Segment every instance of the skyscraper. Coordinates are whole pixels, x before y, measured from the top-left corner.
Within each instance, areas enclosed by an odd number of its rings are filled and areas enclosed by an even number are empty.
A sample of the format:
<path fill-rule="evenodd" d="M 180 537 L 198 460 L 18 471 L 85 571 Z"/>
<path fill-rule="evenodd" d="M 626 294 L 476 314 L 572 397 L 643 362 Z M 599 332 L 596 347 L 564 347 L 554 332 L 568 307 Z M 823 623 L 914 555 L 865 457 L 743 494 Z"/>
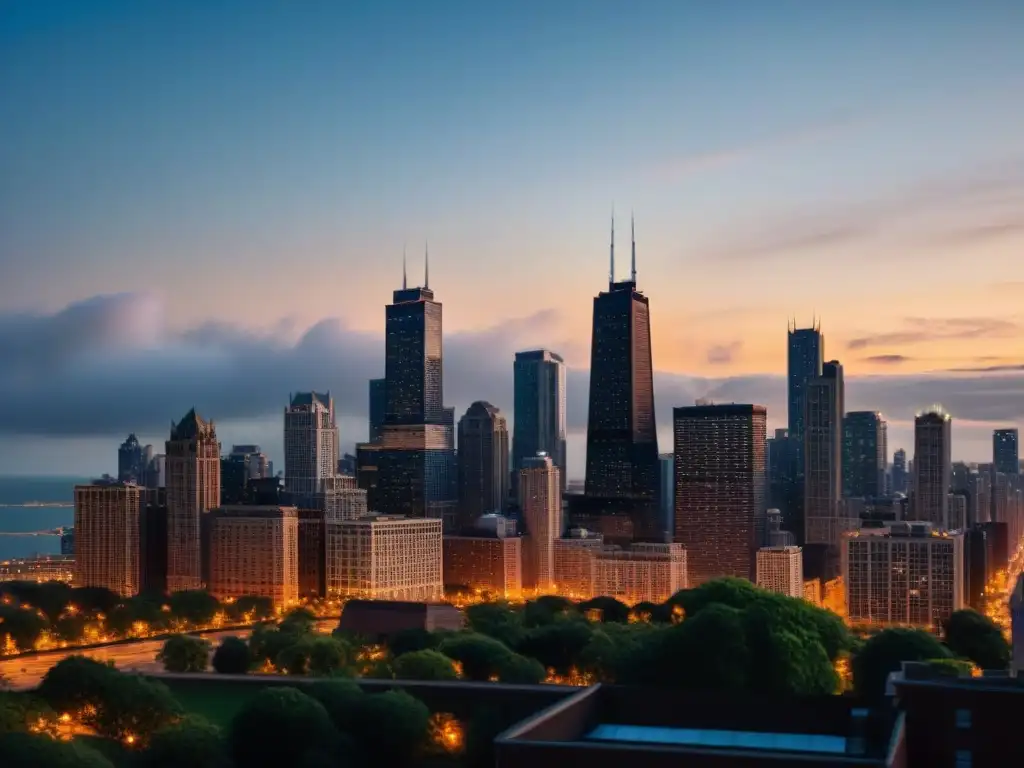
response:
<path fill-rule="evenodd" d="M 386 378 L 377 378 L 369 380 L 369 443 L 377 443 L 380 439 L 387 406 Z"/>
<path fill-rule="evenodd" d="M 893 493 L 900 493 L 905 494 L 909 491 L 908 468 L 907 459 L 905 450 L 901 448 L 896 450 L 893 455 L 893 459 L 891 483 L 891 489 Z"/>
<path fill-rule="evenodd" d="M 386 307 L 385 389 L 385 410 L 379 447 L 375 452 L 376 467 L 375 510 L 383 514 L 442 518 L 449 530 L 455 521 L 454 453 L 452 420 L 443 404 L 442 357 L 442 305 L 434 300 L 434 293 L 429 287 L 429 269 L 426 265 L 423 287 L 409 288 L 404 270 L 402 288 L 393 292 L 393 302 Z"/>
<path fill-rule="evenodd" d="M 913 463 L 913 514 L 914 520 L 931 522 L 938 529 L 949 528 L 948 495 L 951 487 L 952 475 L 951 448 L 951 416 L 939 405 L 935 405 L 916 415 L 915 421 L 915 449 Z"/>
<path fill-rule="evenodd" d="M 217 439 L 214 423 L 205 421 L 192 409 L 171 430 L 170 438 L 166 443 L 167 554 L 167 589 L 171 592 L 200 588 L 202 584 L 201 535 L 201 516 L 220 506 L 220 445 Z"/>
<path fill-rule="evenodd" d="M 887 438 L 887 425 L 881 414 L 873 411 L 856 411 L 845 414 L 843 421 L 843 496 L 849 498 L 878 498 L 885 495 L 885 477 L 888 459 Z"/>
<path fill-rule="evenodd" d="M 822 375 L 807 382 L 804 392 L 805 415 L 804 420 L 804 483 L 805 543 L 838 546 L 841 529 L 838 522 L 842 483 L 842 426 L 844 402 L 844 385 L 843 368 L 836 360 L 823 365 Z"/>
<path fill-rule="evenodd" d="M 145 455 L 145 450 L 133 432 L 120 446 L 118 450 L 118 474 L 117 479 L 122 482 L 133 482 L 144 485 L 148 469 L 148 462 Z"/>
<path fill-rule="evenodd" d="M 519 474 L 520 501 L 522 512 L 522 520 L 526 530 L 522 556 L 522 585 L 524 589 L 550 593 L 555 588 L 554 555 L 555 542 L 561 535 L 561 488 L 560 471 L 548 455 L 540 454 L 532 458 L 525 459 Z"/>
<path fill-rule="evenodd" d="M 566 477 L 566 370 L 563 358 L 554 352 L 539 349 L 516 353 L 513 369 L 514 375 L 514 428 L 512 442 L 512 469 L 517 474 L 525 459 L 532 458 L 539 452 L 547 453 L 559 469 L 564 492 Z"/>
<path fill-rule="evenodd" d="M 470 525 L 482 515 L 503 510 L 508 500 L 509 476 L 508 433 L 506 420 L 494 406 L 487 402 L 477 401 L 472 404 L 460 420 L 458 426 L 458 493 L 460 522 L 463 526 Z"/>
<path fill-rule="evenodd" d="M 326 490 L 337 473 L 338 457 L 338 437 L 333 399 L 329 393 L 304 392 L 291 395 L 288 406 L 284 409 L 285 488 L 299 506 L 317 508 L 309 500 Z"/>
<path fill-rule="evenodd" d="M 653 383 L 649 299 L 637 290 L 635 237 L 632 242 L 632 268 L 629 280 L 616 281 L 614 258 L 614 219 L 611 240 L 611 266 L 608 292 L 602 292 L 594 299 L 585 488 L 586 505 L 607 538 L 659 539 L 658 504 L 659 471 Z"/>
<path fill-rule="evenodd" d="M 707 404 L 674 409 L 675 497 L 674 541 L 686 547 L 690 587 L 721 576 L 735 576 L 755 580 L 756 552 L 762 543 L 765 479 L 766 409 L 759 405 L 729 404 Z"/>
<path fill-rule="evenodd" d="M 1019 433 L 1017 428 L 996 429 L 993 434 L 993 462 L 995 471 L 1008 475 L 1020 475 L 1019 442 Z"/>
<path fill-rule="evenodd" d="M 788 474 L 791 486 L 786 494 L 782 508 L 784 527 L 794 533 L 799 541 L 803 541 L 805 531 L 804 452 L 804 424 L 808 383 L 822 375 L 824 355 L 824 340 L 818 325 L 814 323 L 811 328 L 796 328 L 794 324 L 788 328 L 787 362 L 788 436 L 790 444 L 788 455 L 793 464 Z"/>

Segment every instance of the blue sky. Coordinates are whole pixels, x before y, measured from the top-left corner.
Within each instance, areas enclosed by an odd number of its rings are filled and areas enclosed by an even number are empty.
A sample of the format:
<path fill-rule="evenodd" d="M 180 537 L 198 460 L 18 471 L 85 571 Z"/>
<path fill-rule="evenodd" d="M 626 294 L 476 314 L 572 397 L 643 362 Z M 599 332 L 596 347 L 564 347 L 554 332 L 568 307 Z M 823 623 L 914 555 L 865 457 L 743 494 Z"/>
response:
<path fill-rule="evenodd" d="M 44 325 L 73 303 L 109 294 L 145 295 L 135 306 L 160 315 L 143 351 L 193 363 L 217 353 L 195 339 L 211 323 L 274 346 L 293 344 L 325 317 L 341 322 L 337 355 L 344 357 L 347 334 L 381 335 L 384 304 L 399 278 L 403 244 L 417 273 L 425 239 L 431 241 L 432 283 L 445 303 L 445 328 L 466 341 L 517 319 L 541 317 L 518 342 L 560 347 L 575 368 L 587 366 L 590 299 L 607 277 L 608 217 L 613 203 L 619 212 L 619 253 L 628 253 L 628 215 L 636 209 L 641 286 L 652 297 L 655 367 L 665 375 L 715 380 L 779 374 L 784 366 L 786 317 L 822 316 L 831 355 L 844 361 L 855 401 L 858 379 L 890 378 L 892 390 L 957 376 L 957 394 L 974 385 L 949 369 L 1016 365 L 1024 355 L 1020 291 L 1024 220 L 1024 5 L 1010 0 L 972 4 L 934 0 L 816 4 L 798 1 L 481 3 L 467 2 L 172 2 L 7 0 L 0 10 L 0 325 L 28 315 Z M 963 413 L 955 453 L 984 461 L 991 427 L 1022 421 L 1020 379 L 1006 376 L 1007 405 Z M 109 438 L 47 427 L 31 437 L 36 453 L 81 461 L 80 442 Z M 11 402 L 37 376 L 56 377 L 73 397 L 84 391 L 77 368 L 60 362 L 0 382 Z M 341 382 L 296 380 L 294 389 L 335 387 L 348 401 L 354 442 L 364 397 Z M 144 432 L 180 416 L 178 400 L 153 400 L 136 429 Z M 226 420 L 273 437 L 278 424 L 264 410 L 240 411 Z M 117 313 L 120 325 L 82 343 L 103 346 L 140 322 Z M 465 396 L 498 399 L 498 384 L 483 380 Z M 912 411 L 889 413 L 901 445 Z M 17 460 L 0 449 L 3 466 L 26 472 L 30 450 Z M 849 348 L 850 340 L 884 337 L 875 349 Z M 0 414 L 0 432 L 29 430 Z M 448 386 L 476 372 L 448 368 Z M 81 404 L 102 411 L 101 391 Z M 142 351 L 120 365 L 142 368 Z M 224 387 L 260 386 L 224 377 Z M 876 406 L 890 412 L 883 385 Z M 770 401 L 754 388 L 745 398 Z"/>

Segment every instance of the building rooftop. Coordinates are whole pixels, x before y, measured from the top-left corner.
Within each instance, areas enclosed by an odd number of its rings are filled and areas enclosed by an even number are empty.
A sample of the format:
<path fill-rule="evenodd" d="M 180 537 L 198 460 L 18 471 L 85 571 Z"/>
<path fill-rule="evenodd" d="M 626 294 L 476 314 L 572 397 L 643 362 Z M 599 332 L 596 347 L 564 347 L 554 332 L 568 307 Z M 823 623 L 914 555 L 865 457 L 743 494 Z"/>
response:
<path fill-rule="evenodd" d="M 691 746 L 778 751 L 796 753 L 820 753 L 845 754 L 848 749 L 847 737 L 841 736 L 806 734 L 772 733 L 761 732 L 603 724 L 598 726 L 585 735 L 586 740 L 627 743 Z"/>

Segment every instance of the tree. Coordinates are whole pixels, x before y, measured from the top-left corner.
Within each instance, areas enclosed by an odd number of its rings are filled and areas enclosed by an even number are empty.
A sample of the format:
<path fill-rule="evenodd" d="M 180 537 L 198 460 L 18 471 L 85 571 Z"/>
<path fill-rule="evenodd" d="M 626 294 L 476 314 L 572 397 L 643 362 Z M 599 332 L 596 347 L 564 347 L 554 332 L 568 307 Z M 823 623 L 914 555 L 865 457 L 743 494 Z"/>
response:
<path fill-rule="evenodd" d="M 38 725 L 40 721 L 56 723 L 56 715 L 44 701 L 24 694 L 7 692 L 0 692 L 0 734 L 12 732 L 27 732 L 31 726 Z"/>
<path fill-rule="evenodd" d="M 553 595 L 546 595 L 526 603 L 523 610 L 523 622 L 526 627 L 535 627 L 553 622 L 557 618 L 566 616 L 576 608 L 572 600 L 564 597 Z"/>
<path fill-rule="evenodd" d="M 241 621 L 245 620 L 258 621 L 270 619 L 274 616 L 274 609 L 272 600 L 266 596 L 242 596 L 226 607 L 229 617 L 234 621 Z"/>
<path fill-rule="evenodd" d="M 140 755 L 137 764 L 138 768 L 230 768 L 231 765 L 226 743 L 218 729 L 208 722 L 195 716 L 189 716 L 174 724 L 161 728 L 154 733 L 147 748 Z"/>
<path fill-rule="evenodd" d="M 312 640 L 309 651 L 308 669 L 310 674 L 318 676 L 329 676 L 338 672 L 345 667 L 351 650 L 345 642 L 337 638 L 326 636 L 318 636 Z"/>
<path fill-rule="evenodd" d="M 468 625 L 474 632 L 491 637 L 503 643 L 510 648 L 516 646 L 524 634 L 524 628 L 521 614 L 504 602 L 474 604 L 465 609 L 465 613 Z"/>
<path fill-rule="evenodd" d="M 242 639 L 238 637 L 226 637 L 216 649 L 212 659 L 212 665 L 216 672 L 223 674 L 245 674 L 250 670 L 251 660 L 248 644 Z"/>
<path fill-rule="evenodd" d="M 212 621 L 220 608 L 220 603 L 214 596 L 204 590 L 186 590 L 172 593 L 169 598 L 170 611 L 173 617 L 195 626 L 209 625 Z"/>
<path fill-rule="evenodd" d="M 372 756 L 374 764 L 398 767 L 408 765 L 416 754 L 425 744 L 429 728 L 429 710 L 423 703 L 403 691 L 396 690 L 383 693 L 366 695 L 356 701 L 354 729 L 350 734 L 365 755 Z"/>
<path fill-rule="evenodd" d="M 122 603 L 122 598 L 111 590 L 101 587 L 85 586 L 73 588 L 71 596 L 71 601 L 79 610 L 91 615 L 99 614 L 108 615 L 118 604 Z"/>
<path fill-rule="evenodd" d="M 47 671 L 37 691 L 40 697 L 46 701 L 56 712 L 62 713 L 66 712 L 73 713 L 88 709 L 98 709 L 102 704 L 105 693 L 112 677 L 119 674 L 112 665 L 79 655 L 71 655 L 59 661 Z"/>
<path fill-rule="evenodd" d="M 666 601 L 669 606 L 680 605 L 688 618 L 711 604 L 722 604 L 742 611 L 750 604 L 762 598 L 766 593 L 746 579 L 735 577 L 722 577 L 705 582 L 696 588 L 680 590 Z"/>
<path fill-rule="evenodd" d="M 670 623 L 672 610 L 671 606 L 667 604 L 644 601 L 634 605 L 629 615 L 638 622 L 651 623 Z"/>
<path fill-rule="evenodd" d="M 237 765 L 247 768 L 279 768 L 284 765 L 293 765 L 308 752 L 324 752 L 329 754 L 337 750 L 339 743 L 338 735 L 325 708 L 320 702 L 296 689 L 288 687 L 263 688 L 246 703 L 233 720 L 229 729 L 228 743 Z"/>
<path fill-rule="evenodd" d="M 552 623 L 536 627 L 528 631 L 516 650 L 521 653 L 537 660 L 546 668 L 552 668 L 561 674 L 567 674 L 571 668 L 579 665 L 581 654 L 589 642 L 593 631 L 592 625 L 582 620 L 563 619 Z"/>
<path fill-rule="evenodd" d="M 955 655 L 968 659 L 984 670 L 1005 670 L 1010 663 L 1012 651 L 1001 630 L 990 618 L 972 610 L 966 609 L 953 612 L 945 624 L 945 643 Z"/>
<path fill-rule="evenodd" d="M 497 671 L 498 680 L 503 683 L 516 684 L 540 684 L 546 677 L 546 671 L 544 667 L 539 661 L 516 653 L 512 653 L 500 662 Z"/>
<path fill-rule="evenodd" d="M 440 641 L 433 633 L 421 627 L 411 627 L 399 631 L 388 639 L 387 644 L 392 656 L 396 658 L 408 653 L 436 648 Z M 472 610 L 473 606 L 466 611 Z"/>
<path fill-rule="evenodd" d="M 742 616 L 746 643 L 750 656 L 747 686 L 749 690 L 768 694 L 785 695 L 828 695 L 837 692 L 839 679 L 818 635 L 788 612 L 776 610 L 767 602 L 755 602 L 747 607 Z"/>
<path fill-rule="evenodd" d="M 628 678 L 629 665 L 645 653 L 652 638 L 665 630 L 666 626 L 645 623 L 623 624 L 605 624 L 594 630 L 584 649 L 579 653 L 578 662 L 580 669 L 597 681 L 611 683 Z"/>
<path fill-rule="evenodd" d="M 28 651 L 34 648 L 42 633 L 47 627 L 47 620 L 33 608 L 19 608 L 11 606 L 0 606 L 0 637 L 7 634 L 20 651 Z"/>
<path fill-rule="evenodd" d="M 616 598 L 604 596 L 600 596 L 579 603 L 578 610 L 585 615 L 590 615 L 596 611 L 600 621 L 606 623 L 616 622 L 621 623 L 628 622 L 630 614 L 630 607 Z"/>
<path fill-rule="evenodd" d="M 65 615 L 58 619 L 52 626 L 52 630 L 56 638 L 70 644 L 80 643 L 84 636 L 87 623 L 87 619 L 80 614 L 76 613 L 75 615 Z"/>
<path fill-rule="evenodd" d="M 56 741 L 47 736 L 24 733 L 0 733 L 0 764 L 7 768 L 86 768 L 113 768 L 113 765 L 107 758 L 78 741 Z"/>
<path fill-rule="evenodd" d="M 280 632 L 276 627 L 259 626 L 250 635 L 249 647 L 252 663 L 258 666 L 266 662 L 275 663 L 281 652 L 295 642 L 295 637 L 289 634 Z"/>
<path fill-rule="evenodd" d="M 101 703 L 95 715 L 83 718 L 84 722 L 91 724 L 100 735 L 123 742 L 130 740 L 138 744 L 146 744 L 154 732 L 178 720 L 182 713 L 182 709 L 167 687 L 160 682 L 135 675 L 129 675 L 115 672 L 105 684 Z"/>
<path fill-rule="evenodd" d="M 853 657 L 852 666 L 854 688 L 857 694 L 870 699 L 879 699 L 885 695 L 889 674 L 900 670 L 904 661 L 922 661 L 952 657 L 950 651 L 932 635 L 922 630 L 902 628 L 891 628 L 883 630 L 866 641 L 858 653 Z"/>
<path fill-rule="evenodd" d="M 305 608 L 295 608 L 284 617 L 279 626 L 279 631 L 299 635 L 309 634 L 315 631 L 317 619 L 315 615 L 309 610 Z"/>
<path fill-rule="evenodd" d="M 340 733 L 351 733 L 356 723 L 355 714 L 359 700 L 366 695 L 356 683 L 349 681 L 332 680 L 314 683 L 307 687 L 308 694 L 323 705 L 333 723 Z"/>
<path fill-rule="evenodd" d="M 406 653 L 396 658 L 393 665 L 396 680 L 414 680 L 433 681 L 456 680 L 458 676 L 454 667 L 452 659 L 435 650 L 426 649 Z"/>
<path fill-rule="evenodd" d="M 209 641 L 193 636 L 180 634 L 171 637 L 166 640 L 157 656 L 157 660 L 163 663 L 165 671 L 175 673 L 194 673 L 205 672 L 209 664 L 210 646 Z"/>
<path fill-rule="evenodd" d="M 467 633 L 455 635 L 443 641 L 438 650 L 446 656 L 462 664 L 462 674 L 467 680 L 486 681 L 497 675 L 500 665 L 512 652 L 509 648 L 497 640 L 482 634 Z"/>

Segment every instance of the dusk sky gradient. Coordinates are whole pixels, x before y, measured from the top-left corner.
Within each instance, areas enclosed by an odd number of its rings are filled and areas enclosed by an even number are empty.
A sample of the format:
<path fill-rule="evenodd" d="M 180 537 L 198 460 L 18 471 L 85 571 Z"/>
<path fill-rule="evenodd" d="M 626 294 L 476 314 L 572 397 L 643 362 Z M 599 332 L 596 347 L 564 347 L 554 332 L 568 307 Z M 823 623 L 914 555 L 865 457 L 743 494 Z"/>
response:
<path fill-rule="evenodd" d="M 954 458 L 990 461 L 992 429 L 1024 422 L 1024 2 L 923 0 L 810 3 L 798 0 L 434 2 L 0 0 L 0 354 L 0 473 L 91 473 L 116 470 L 116 445 L 130 429 L 156 443 L 191 405 L 218 421 L 223 442 L 262 442 L 280 462 L 281 412 L 289 390 L 330 388 L 339 400 L 343 449 L 365 438 L 365 377 L 382 374 L 384 305 L 400 282 L 403 245 L 408 244 L 410 276 L 419 281 L 425 240 L 431 245 L 431 285 L 444 305 L 447 400 L 462 413 L 472 399 L 488 399 L 511 416 L 511 355 L 517 348 L 543 344 L 563 353 L 580 377 L 569 393 L 584 414 L 592 297 L 607 284 L 609 213 L 616 206 L 620 275 L 628 270 L 630 210 L 636 211 L 640 287 L 651 299 L 661 450 L 671 450 L 670 408 L 707 394 L 768 404 L 770 426 L 783 426 L 786 320 L 822 322 L 827 355 L 844 363 L 849 408 L 879 408 L 890 418 L 890 448 L 909 448 L 913 411 L 941 397 L 954 415 Z M 584 444 L 577 419 L 569 448 L 570 476 L 582 476 Z M 49 417 L 39 393 L 64 404 Z"/>

